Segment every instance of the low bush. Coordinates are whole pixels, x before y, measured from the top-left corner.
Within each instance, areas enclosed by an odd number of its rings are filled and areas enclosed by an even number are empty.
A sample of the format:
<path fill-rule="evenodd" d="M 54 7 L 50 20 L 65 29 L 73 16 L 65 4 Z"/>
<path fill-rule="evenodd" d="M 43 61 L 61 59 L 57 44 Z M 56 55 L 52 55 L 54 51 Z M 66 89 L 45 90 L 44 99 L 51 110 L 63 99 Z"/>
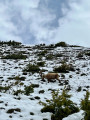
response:
<path fill-rule="evenodd" d="M 46 64 L 45 63 L 43 60 L 42 62 L 38 62 L 37 65 L 42 67 Z"/>
<path fill-rule="evenodd" d="M 0 45 L 2 45 L 6 44 L 10 46 L 12 46 L 10 45 L 17 47 L 15 46 L 20 46 L 21 44 L 21 42 L 17 42 L 13 40 L 9 40 L 11 41 L 0 41 Z"/>
<path fill-rule="evenodd" d="M 45 106 L 41 109 L 41 112 L 50 112 L 54 114 L 51 116 L 51 120 L 62 120 L 63 118 L 68 116 L 69 115 L 79 111 L 79 108 L 76 106 L 77 105 L 70 100 L 71 95 L 69 95 L 67 90 L 63 89 L 65 90 L 63 90 L 61 95 L 59 95 L 59 91 L 55 91 L 57 92 L 53 91 L 52 94 L 52 99 L 50 100 L 46 100 L 47 103 L 39 102 L 43 105 Z"/>
<path fill-rule="evenodd" d="M 55 47 L 67 47 L 67 44 L 64 42 L 60 42 L 56 44 L 55 43 Z"/>
<path fill-rule="evenodd" d="M 46 57 L 47 60 L 52 60 L 54 58 L 53 54 L 48 54 Z"/>
<path fill-rule="evenodd" d="M 41 51 L 38 55 L 39 56 L 45 56 L 47 54 L 47 50 L 45 50 Z"/>
<path fill-rule="evenodd" d="M 4 86 L 6 87 L 0 86 L 0 92 L 4 92 L 8 91 L 11 87 L 12 86 Z"/>
<path fill-rule="evenodd" d="M 84 99 L 81 100 L 81 109 L 85 111 L 84 114 L 84 120 L 90 120 L 90 98 L 89 100 L 90 95 L 89 91 L 86 91 L 86 95 L 85 95 Z"/>
<path fill-rule="evenodd" d="M 54 57 L 62 57 L 63 55 L 58 53 L 54 55 L 56 56 Z"/>
<path fill-rule="evenodd" d="M 32 84 L 33 89 L 34 88 L 38 88 L 39 86 L 39 84 Z"/>
<path fill-rule="evenodd" d="M 21 112 L 21 109 L 19 108 L 14 108 L 10 109 L 6 112 L 10 114 L 13 113 L 15 112 L 13 111 L 20 112 Z"/>
<path fill-rule="evenodd" d="M 86 52 L 88 53 L 85 53 L 85 55 L 90 56 L 90 52 Z"/>
<path fill-rule="evenodd" d="M 63 63 L 61 66 L 54 68 L 54 71 L 57 72 L 64 73 L 68 73 L 70 71 L 75 71 L 73 66 L 70 64 Z"/>
<path fill-rule="evenodd" d="M 83 89 L 82 88 L 80 85 L 77 90 L 77 92 L 79 92 Z"/>
<path fill-rule="evenodd" d="M 15 77 L 12 79 L 23 81 L 25 81 L 25 77 L 15 76 L 17 77 Z"/>
<path fill-rule="evenodd" d="M 28 86 L 25 86 L 25 87 L 24 91 L 25 89 L 24 94 L 28 96 L 29 95 L 31 95 L 29 94 L 34 92 L 33 86 L 32 88 L 32 85 Z"/>
<path fill-rule="evenodd" d="M 2 59 L 26 59 L 27 57 L 27 56 L 22 54 L 16 53 L 18 54 L 13 54 L 7 55 L 2 57 Z"/>
<path fill-rule="evenodd" d="M 14 94 L 13 95 L 19 96 L 17 95 L 21 94 L 25 92 L 21 90 L 14 91 Z"/>
<path fill-rule="evenodd" d="M 77 56 L 77 58 L 82 58 L 83 57 L 83 53 L 79 53 Z"/>
<path fill-rule="evenodd" d="M 34 73 L 39 71 L 40 69 L 38 65 L 32 64 L 29 63 L 23 71 L 26 72 L 30 72 Z"/>

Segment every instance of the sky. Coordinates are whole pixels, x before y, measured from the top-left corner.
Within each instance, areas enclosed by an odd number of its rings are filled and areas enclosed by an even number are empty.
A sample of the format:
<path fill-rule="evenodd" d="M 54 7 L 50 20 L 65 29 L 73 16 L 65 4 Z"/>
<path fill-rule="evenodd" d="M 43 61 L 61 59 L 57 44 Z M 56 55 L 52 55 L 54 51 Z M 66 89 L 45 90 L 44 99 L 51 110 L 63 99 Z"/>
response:
<path fill-rule="evenodd" d="M 40 43 L 51 44 L 56 43 L 62 41 L 66 42 L 68 44 L 85 46 L 86 47 L 90 47 L 90 0 L 0 0 L 0 40 L 3 41 L 13 40 L 21 42 L 24 44 L 42 44 Z"/>

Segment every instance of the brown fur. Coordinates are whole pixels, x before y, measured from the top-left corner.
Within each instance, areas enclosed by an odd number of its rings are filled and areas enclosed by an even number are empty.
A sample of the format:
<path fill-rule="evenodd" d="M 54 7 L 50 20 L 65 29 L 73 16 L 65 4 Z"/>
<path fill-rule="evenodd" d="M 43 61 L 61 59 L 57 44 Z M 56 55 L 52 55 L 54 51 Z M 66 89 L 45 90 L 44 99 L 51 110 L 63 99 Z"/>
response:
<path fill-rule="evenodd" d="M 43 81 L 45 77 L 48 81 L 49 83 L 51 79 L 57 79 L 60 83 L 60 81 L 58 73 L 52 73 L 42 74 L 42 70 L 40 73 L 41 73 L 41 77 Z"/>

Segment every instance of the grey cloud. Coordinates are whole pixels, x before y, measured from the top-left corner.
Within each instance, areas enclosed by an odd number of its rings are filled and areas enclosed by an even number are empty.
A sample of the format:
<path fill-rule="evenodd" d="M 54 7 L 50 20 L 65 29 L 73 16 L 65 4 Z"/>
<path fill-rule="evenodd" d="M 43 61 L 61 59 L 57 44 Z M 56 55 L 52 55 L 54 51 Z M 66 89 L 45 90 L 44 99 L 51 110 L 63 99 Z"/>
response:
<path fill-rule="evenodd" d="M 85 13 L 83 16 L 83 18 L 85 14 L 88 11 L 84 10 L 85 3 L 86 3 L 90 4 L 87 2 L 90 0 L 86 0 L 86 2 L 83 1 L 85 0 L 0 0 L 0 32 L 1 30 L 0 39 L 3 40 L 10 40 L 10 39 L 23 42 L 24 43 L 34 44 L 43 43 L 43 42 L 49 44 L 47 43 L 52 43 L 60 41 L 65 41 L 70 43 L 83 44 L 85 43 L 84 40 L 81 42 L 80 41 L 82 38 L 79 30 L 77 26 L 79 26 L 81 29 L 82 27 L 81 26 L 84 25 L 83 29 L 87 30 L 86 31 L 89 30 L 89 26 L 88 25 L 88 30 L 86 27 L 84 23 L 85 23 L 86 20 L 88 24 L 90 23 L 85 19 L 83 19 L 81 15 L 83 10 L 83 14 L 85 11 Z M 86 36 L 88 36 L 88 31 L 87 34 L 85 33 Z M 76 38 L 77 40 L 74 39 L 74 41 L 71 39 Z M 75 35 L 77 32 L 77 38 Z M 89 39 L 89 37 L 85 37 L 88 39 Z M 83 22 L 79 22 L 80 21 L 81 21 Z M 76 3 L 76 7 L 75 5 Z"/>

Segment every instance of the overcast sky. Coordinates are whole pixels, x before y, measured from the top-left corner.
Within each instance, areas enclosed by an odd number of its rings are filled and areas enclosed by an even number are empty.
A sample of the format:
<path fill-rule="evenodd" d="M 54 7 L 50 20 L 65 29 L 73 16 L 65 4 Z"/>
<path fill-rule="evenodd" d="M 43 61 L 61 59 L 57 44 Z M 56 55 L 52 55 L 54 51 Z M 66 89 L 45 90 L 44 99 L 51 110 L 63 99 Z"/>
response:
<path fill-rule="evenodd" d="M 45 44 L 56 43 L 62 41 L 64 41 L 69 44 L 73 44 L 78 45 L 90 47 L 90 0 L 0 0 L 0 40 L 6 41 L 7 40 L 14 40 L 19 41 L 25 44 L 34 44 L 47 43 Z"/>

